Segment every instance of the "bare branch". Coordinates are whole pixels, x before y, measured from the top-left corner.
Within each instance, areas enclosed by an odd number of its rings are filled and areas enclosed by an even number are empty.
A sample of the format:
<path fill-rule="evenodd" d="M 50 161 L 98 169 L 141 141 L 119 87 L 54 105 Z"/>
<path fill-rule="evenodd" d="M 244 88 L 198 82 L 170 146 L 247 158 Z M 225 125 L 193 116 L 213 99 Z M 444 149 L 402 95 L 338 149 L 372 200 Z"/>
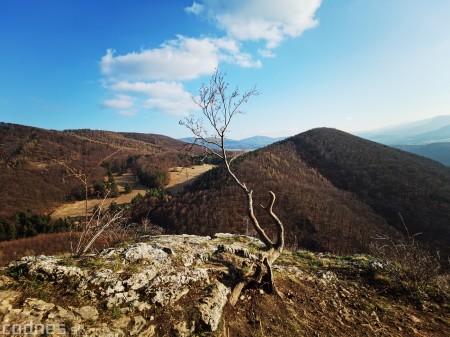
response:
<path fill-rule="evenodd" d="M 235 155 L 229 159 L 229 162 L 230 164 L 235 160 L 240 157 L 244 154 L 246 153 L 243 151 L 241 152 L 240 152 Z"/>
<path fill-rule="evenodd" d="M 274 243 L 274 248 L 279 249 L 283 249 L 284 245 L 284 227 L 281 221 L 280 220 L 273 211 L 273 206 L 275 202 L 276 198 L 275 194 L 271 191 L 269 191 L 271 198 L 267 206 L 265 208 L 262 204 L 261 206 L 268 214 L 274 221 L 277 226 L 277 240 L 275 244 Z"/>

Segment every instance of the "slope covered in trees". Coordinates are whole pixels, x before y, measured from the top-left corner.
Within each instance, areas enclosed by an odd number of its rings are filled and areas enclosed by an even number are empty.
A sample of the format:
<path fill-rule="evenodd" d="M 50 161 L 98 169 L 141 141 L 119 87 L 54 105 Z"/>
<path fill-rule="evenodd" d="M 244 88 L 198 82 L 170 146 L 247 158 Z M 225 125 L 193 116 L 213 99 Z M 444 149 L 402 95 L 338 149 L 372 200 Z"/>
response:
<path fill-rule="evenodd" d="M 396 148 L 419 155 L 432 159 L 441 163 L 447 166 L 450 166 L 450 142 L 444 142 L 442 143 L 434 143 L 422 145 L 394 145 Z"/>
<path fill-rule="evenodd" d="M 437 242 L 440 248 L 448 251 L 450 208 L 450 170 L 442 165 L 418 156 L 365 140 L 337 130 L 323 128 L 309 131 L 244 156 L 234 163 L 236 171 L 254 192 L 255 204 L 266 204 L 268 190 L 274 191 L 278 197 L 275 207 L 277 214 L 285 221 L 288 245 L 337 252 L 355 252 L 366 251 L 369 244 L 378 233 L 394 236 L 404 232 L 401 215 L 411 234 L 423 232 L 422 238 L 429 242 Z M 183 233 L 211 234 L 220 231 L 249 232 L 245 215 L 245 201 L 226 175 L 221 167 L 207 173 L 185 191 L 150 212 L 152 221 L 172 232 Z M 271 227 L 268 218 L 264 225 Z M 260 216 L 264 217 L 262 210 Z"/>
<path fill-rule="evenodd" d="M 80 130 L 54 131 L 0 122 L 0 217 L 7 223 L 14 213 L 30 210 L 37 213 L 48 213 L 56 206 L 68 201 L 84 197 L 84 192 L 80 194 L 80 181 L 74 178 L 62 163 L 66 165 L 78 173 L 92 173 L 88 182 L 94 186 L 94 181 L 102 182 L 104 177 L 112 172 L 119 174 L 126 170 L 134 170 L 134 174 L 139 174 L 150 180 L 153 173 L 160 175 L 165 173 L 169 167 L 180 165 L 187 160 L 180 157 L 180 149 L 184 143 L 165 136 L 148 134 L 120 133 L 106 131 Z M 114 153 L 113 157 L 107 157 Z M 106 157 L 105 161 L 99 164 Z"/>
<path fill-rule="evenodd" d="M 274 209 L 285 224 L 287 245 L 291 247 L 301 246 L 316 250 L 342 252 L 355 252 L 364 251 L 373 236 L 379 231 L 395 235 L 383 219 L 375 214 L 371 209 L 361 202 L 351 193 L 340 190 L 334 186 L 314 169 L 305 164 L 298 156 L 294 145 L 290 143 L 280 143 L 248 154 L 237 162 L 235 170 L 241 178 L 254 192 L 255 205 L 266 204 L 269 197 L 267 191 L 271 190 L 278 196 Z M 244 197 L 226 174 L 220 167 L 207 173 L 186 190 L 150 213 L 153 221 L 171 232 L 210 234 L 221 231 L 251 234 L 251 225 L 247 223 Z M 256 207 L 256 212 L 264 227 L 274 234 L 271 222 L 263 210 Z"/>
<path fill-rule="evenodd" d="M 423 233 L 419 237 L 433 245 L 450 252 L 450 169 L 434 161 L 409 153 L 360 138 L 335 129 L 322 128 L 309 131 L 296 136 L 288 140 L 296 145 L 297 153 L 308 165 L 315 168 L 338 188 L 353 192 L 365 203 L 371 207 L 388 222 L 391 226 L 402 230 L 403 226 L 401 216 L 411 235 L 417 233 Z"/>

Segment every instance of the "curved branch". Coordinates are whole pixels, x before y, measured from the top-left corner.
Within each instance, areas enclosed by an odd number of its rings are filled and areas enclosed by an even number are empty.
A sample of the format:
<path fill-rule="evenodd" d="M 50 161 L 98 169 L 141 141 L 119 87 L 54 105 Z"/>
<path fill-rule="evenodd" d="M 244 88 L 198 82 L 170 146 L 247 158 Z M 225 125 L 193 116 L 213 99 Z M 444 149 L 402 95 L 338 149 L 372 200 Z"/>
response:
<path fill-rule="evenodd" d="M 260 238 L 268 249 L 270 249 L 273 247 L 273 243 L 259 224 L 258 220 L 254 214 L 253 205 L 252 191 L 251 190 L 246 192 L 247 198 L 247 213 L 252 223 Z"/>
<path fill-rule="evenodd" d="M 284 247 L 284 227 L 281 221 L 276 215 L 273 211 L 273 206 L 275 202 L 276 198 L 275 194 L 271 191 L 269 191 L 271 198 L 267 206 L 265 208 L 262 204 L 261 206 L 274 221 L 277 226 L 277 240 L 273 247 L 276 249 L 282 251 Z"/>

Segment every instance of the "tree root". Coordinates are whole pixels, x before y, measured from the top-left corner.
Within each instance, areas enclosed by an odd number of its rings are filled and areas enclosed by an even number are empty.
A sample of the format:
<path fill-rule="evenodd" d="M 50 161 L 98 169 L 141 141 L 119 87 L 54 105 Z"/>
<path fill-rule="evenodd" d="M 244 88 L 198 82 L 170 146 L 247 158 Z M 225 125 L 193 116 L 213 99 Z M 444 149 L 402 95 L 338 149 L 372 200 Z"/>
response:
<path fill-rule="evenodd" d="M 241 294 L 244 289 L 253 288 L 266 288 L 267 293 L 273 293 L 283 300 L 284 296 L 277 288 L 275 284 L 273 276 L 272 267 L 267 258 L 264 258 L 263 261 L 258 263 L 253 275 L 250 276 L 249 273 L 243 276 L 242 280 L 239 281 L 235 286 L 232 291 L 229 299 L 229 303 L 231 306 L 235 306 Z"/>

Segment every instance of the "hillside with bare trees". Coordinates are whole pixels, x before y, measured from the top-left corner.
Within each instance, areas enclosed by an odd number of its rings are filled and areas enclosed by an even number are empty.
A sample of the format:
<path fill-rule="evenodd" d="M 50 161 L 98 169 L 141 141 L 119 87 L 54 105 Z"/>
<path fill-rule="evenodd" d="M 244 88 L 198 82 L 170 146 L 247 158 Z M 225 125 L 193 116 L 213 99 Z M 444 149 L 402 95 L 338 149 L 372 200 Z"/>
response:
<path fill-rule="evenodd" d="M 151 181 L 152 174 L 165 175 L 172 166 L 181 166 L 187 162 L 182 156 L 180 151 L 184 143 L 166 136 L 91 130 L 78 130 L 54 131 L 13 124 L 0 123 L 0 217 L 7 222 L 15 213 L 28 210 L 33 212 L 49 214 L 58 206 L 66 202 L 83 199 L 80 190 L 80 183 L 68 169 L 78 173 L 90 173 L 89 185 L 93 185 L 95 181 L 101 183 L 107 175 L 112 173 L 120 175 L 127 171 Z M 92 186 L 92 194 L 96 192 Z"/>
<path fill-rule="evenodd" d="M 276 212 L 284 220 L 286 228 L 286 241 L 288 246 L 341 253 L 365 252 L 378 234 L 394 237 L 405 233 L 405 225 L 412 235 L 421 231 L 417 238 L 449 253 L 450 222 L 450 169 L 430 160 L 356 137 L 338 130 L 322 128 L 309 131 L 257 151 L 251 152 L 236 160 L 234 169 L 257 195 L 256 205 L 267 203 L 267 190 L 273 191 L 278 197 Z M 244 234 L 252 234 L 245 216 L 245 201 L 225 173 L 223 168 L 219 167 L 205 174 L 189 187 L 166 203 L 152 209 L 150 216 L 153 222 L 174 233 L 212 234 L 219 231 L 232 231 Z M 264 218 L 264 210 L 259 210 L 259 218 Z M 269 218 L 263 226 L 271 226 Z"/>

